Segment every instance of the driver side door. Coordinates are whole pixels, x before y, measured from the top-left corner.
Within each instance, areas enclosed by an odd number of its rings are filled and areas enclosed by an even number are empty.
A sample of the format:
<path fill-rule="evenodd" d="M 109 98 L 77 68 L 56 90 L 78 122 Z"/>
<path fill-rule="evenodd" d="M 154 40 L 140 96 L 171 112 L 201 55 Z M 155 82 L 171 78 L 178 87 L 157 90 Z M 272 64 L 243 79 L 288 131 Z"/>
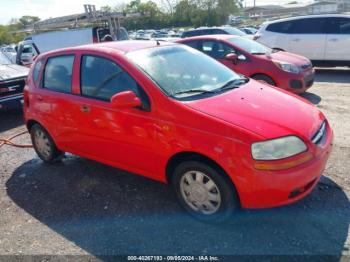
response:
<path fill-rule="evenodd" d="M 153 113 L 151 109 L 150 100 L 148 95 L 137 81 L 131 77 L 128 73 L 113 60 L 105 57 L 94 54 L 82 54 L 80 57 L 80 95 L 76 97 L 75 101 L 76 121 L 80 124 L 76 134 L 76 146 L 75 150 L 79 150 L 78 154 L 108 164 L 138 173 L 145 174 L 154 172 L 155 164 L 157 159 L 156 148 L 157 141 L 155 140 Z M 140 99 L 145 107 L 141 108 L 116 108 L 112 107 L 110 100 L 112 96 L 123 91 L 133 91 Z"/>

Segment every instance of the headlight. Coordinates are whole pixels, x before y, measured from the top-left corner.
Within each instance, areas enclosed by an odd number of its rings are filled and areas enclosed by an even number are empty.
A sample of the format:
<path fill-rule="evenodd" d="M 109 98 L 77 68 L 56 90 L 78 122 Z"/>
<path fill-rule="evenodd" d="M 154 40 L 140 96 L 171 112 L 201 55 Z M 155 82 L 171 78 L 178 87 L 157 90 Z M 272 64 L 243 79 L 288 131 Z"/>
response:
<path fill-rule="evenodd" d="M 252 157 L 256 160 L 276 160 L 286 158 L 298 154 L 307 150 L 307 146 L 305 144 L 302 140 L 295 136 L 289 136 L 266 141 L 261 142 L 253 143 L 251 147 Z"/>
<path fill-rule="evenodd" d="M 277 61 L 273 61 L 278 67 L 284 71 L 297 74 L 301 72 L 300 71 L 299 67 L 293 64 L 292 64 L 285 62 Z"/>

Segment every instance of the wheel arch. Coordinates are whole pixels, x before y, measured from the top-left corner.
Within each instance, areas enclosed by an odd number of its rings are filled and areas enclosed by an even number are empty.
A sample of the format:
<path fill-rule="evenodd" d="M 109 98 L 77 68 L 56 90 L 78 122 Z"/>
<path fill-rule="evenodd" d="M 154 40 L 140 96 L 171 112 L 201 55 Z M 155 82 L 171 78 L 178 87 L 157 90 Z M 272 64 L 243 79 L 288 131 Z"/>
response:
<path fill-rule="evenodd" d="M 28 131 L 30 132 L 30 129 L 36 124 L 37 124 L 43 127 L 44 128 L 45 128 L 41 123 L 36 120 L 32 119 L 28 119 L 30 120 L 27 120 L 26 125 Z"/>
<path fill-rule="evenodd" d="M 267 74 L 262 72 L 259 72 L 255 73 L 249 76 L 249 77 L 255 79 L 253 78 L 259 75 L 261 75 L 269 78 L 274 82 L 277 87 L 278 85 L 278 83 L 274 78 Z"/>
<path fill-rule="evenodd" d="M 195 152 L 189 151 L 182 151 L 184 152 L 179 152 L 172 156 L 168 161 L 166 167 L 166 181 L 168 184 L 171 183 L 171 179 L 174 171 L 177 166 L 181 163 L 185 161 L 196 161 L 204 163 L 212 167 L 219 172 L 222 176 L 237 193 L 237 196 L 240 202 L 240 196 L 239 191 L 234 180 L 230 177 L 223 167 L 221 166 L 215 161 L 209 157 L 203 154 Z"/>

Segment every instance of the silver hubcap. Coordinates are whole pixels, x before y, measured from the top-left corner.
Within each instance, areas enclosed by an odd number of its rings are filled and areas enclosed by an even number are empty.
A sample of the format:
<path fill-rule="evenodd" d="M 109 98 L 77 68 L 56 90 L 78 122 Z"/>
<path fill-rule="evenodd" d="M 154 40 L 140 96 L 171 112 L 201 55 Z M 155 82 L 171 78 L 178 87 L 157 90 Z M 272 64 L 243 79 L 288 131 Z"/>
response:
<path fill-rule="evenodd" d="M 50 141 L 49 140 L 45 133 L 40 130 L 36 130 L 35 134 L 34 135 L 34 141 L 36 148 L 39 152 L 39 153 L 45 157 L 49 157 L 51 153 Z"/>
<path fill-rule="evenodd" d="M 212 214 L 216 212 L 219 208 L 221 203 L 221 197 L 220 192 L 217 186 L 213 180 L 209 177 L 203 173 L 199 171 L 189 171 L 184 174 L 181 179 L 180 184 L 180 190 L 183 198 L 189 207 L 195 211 L 205 214 Z"/>

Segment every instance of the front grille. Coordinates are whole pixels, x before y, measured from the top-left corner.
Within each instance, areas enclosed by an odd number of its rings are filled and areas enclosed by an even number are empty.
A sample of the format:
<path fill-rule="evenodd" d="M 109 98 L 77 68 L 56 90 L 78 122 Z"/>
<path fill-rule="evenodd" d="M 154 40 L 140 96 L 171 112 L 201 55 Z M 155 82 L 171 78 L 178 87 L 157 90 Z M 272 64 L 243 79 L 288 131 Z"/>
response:
<path fill-rule="evenodd" d="M 7 81 L 1 82 L 0 83 L 0 98 L 3 98 L 7 96 L 18 94 L 22 94 L 25 84 L 25 79 L 21 78 L 22 79 L 15 79 Z"/>
<path fill-rule="evenodd" d="M 311 141 L 315 144 L 319 144 L 325 139 L 327 131 L 326 128 L 326 122 L 324 121 L 321 126 L 316 133 L 312 138 Z"/>

